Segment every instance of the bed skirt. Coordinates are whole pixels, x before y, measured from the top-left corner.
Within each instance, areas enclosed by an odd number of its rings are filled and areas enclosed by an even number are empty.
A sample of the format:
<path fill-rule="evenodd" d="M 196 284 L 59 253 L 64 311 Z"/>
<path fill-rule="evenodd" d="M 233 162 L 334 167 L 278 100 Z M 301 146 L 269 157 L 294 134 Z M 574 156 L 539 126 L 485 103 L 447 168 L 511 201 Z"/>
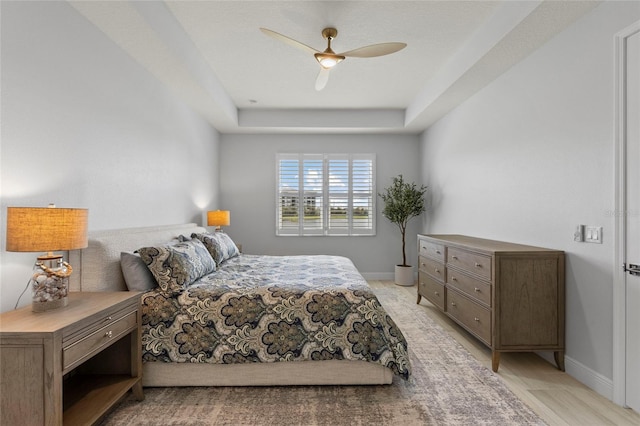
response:
<path fill-rule="evenodd" d="M 299 385 L 371 385 L 392 384 L 393 374 L 391 370 L 379 364 L 364 361 L 326 360 L 325 361 L 227 364 L 174 363 L 156 362 L 143 363 L 143 386 L 148 387 L 181 386 L 276 386 Z"/>

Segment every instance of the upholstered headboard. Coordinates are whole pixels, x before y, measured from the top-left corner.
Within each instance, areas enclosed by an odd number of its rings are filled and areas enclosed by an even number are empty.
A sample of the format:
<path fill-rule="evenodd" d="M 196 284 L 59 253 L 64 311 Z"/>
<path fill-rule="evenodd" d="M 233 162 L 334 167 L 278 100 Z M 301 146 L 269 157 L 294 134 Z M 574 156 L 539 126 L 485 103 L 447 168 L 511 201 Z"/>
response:
<path fill-rule="evenodd" d="M 90 232 L 88 238 L 88 248 L 69 252 L 69 262 L 74 269 L 70 279 L 69 287 L 71 291 L 126 291 L 127 289 L 120 265 L 120 254 L 124 251 L 132 252 L 144 246 L 151 246 L 166 243 L 176 238 L 180 235 L 190 236 L 193 232 L 206 232 L 205 228 L 198 226 L 194 223 L 187 224 L 108 230 Z"/>

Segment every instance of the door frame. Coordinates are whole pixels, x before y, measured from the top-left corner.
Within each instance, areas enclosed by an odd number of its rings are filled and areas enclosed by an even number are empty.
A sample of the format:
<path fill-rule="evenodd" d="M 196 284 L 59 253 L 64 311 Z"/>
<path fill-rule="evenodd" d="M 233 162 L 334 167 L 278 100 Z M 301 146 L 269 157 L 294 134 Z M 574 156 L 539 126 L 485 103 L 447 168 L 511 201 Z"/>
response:
<path fill-rule="evenodd" d="M 625 258 L 625 217 L 627 213 L 625 200 L 626 188 L 626 146 L 627 142 L 626 133 L 626 42 L 628 38 L 640 31 L 640 20 L 619 32 L 615 36 L 615 113 L 614 117 L 615 137 L 615 210 L 610 213 L 614 215 L 615 226 L 614 280 L 613 285 L 613 402 L 626 407 L 626 273 L 623 269 Z"/>

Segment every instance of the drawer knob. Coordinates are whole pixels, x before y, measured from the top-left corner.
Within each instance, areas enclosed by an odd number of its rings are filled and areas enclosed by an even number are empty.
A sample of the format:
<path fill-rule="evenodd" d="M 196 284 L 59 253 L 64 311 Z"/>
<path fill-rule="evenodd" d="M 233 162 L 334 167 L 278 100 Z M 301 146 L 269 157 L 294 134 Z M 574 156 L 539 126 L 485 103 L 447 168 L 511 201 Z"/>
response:
<path fill-rule="evenodd" d="M 451 277 L 452 281 L 457 281 L 457 278 L 453 276 L 452 275 L 452 279 Z"/>
<path fill-rule="evenodd" d="M 474 316 L 474 321 L 478 322 L 481 320 L 479 318 L 475 317 Z"/>
<path fill-rule="evenodd" d="M 437 253 L 435 254 L 441 254 L 441 251 L 439 250 L 434 251 Z"/>
<path fill-rule="evenodd" d="M 475 292 L 480 292 L 480 289 L 476 287 L 474 289 Z"/>
<path fill-rule="evenodd" d="M 456 303 L 455 302 L 451 302 L 451 305 L 455 307 L 456 305 Z"/>
<path fill-rule="evenodd" d="M 453 254 L 452 259 L 457 260 L 458 260 L 458 257 L 454 255 Z"/>
<path fill-rule="evenodd" d="M 110 330 L 105 333 L 105 337 L 110 338 L 114 337 L 113 336 L 113 332 Z"/>
<path fill-rule="evenodd" d="M 421 266 L 426 266 L 424 262 L 421 262 Z"/>
<path fill-rule="evenodd" d="M 440 273 L 440 270 L 437 268 L 435 268 L 435 272 L 438 273 Z"/>
<path fill-rule="evenodd" d="M 434 295 L 437 296 L 439 296 L 439 292 L 438 291 L 434 291 Z"/>
<path fill-rule="evenodd" d="M 478 268 L 482 267 L 482 265 L 476 262 L 475 265 L 475 267 L 479 267 Z"/>

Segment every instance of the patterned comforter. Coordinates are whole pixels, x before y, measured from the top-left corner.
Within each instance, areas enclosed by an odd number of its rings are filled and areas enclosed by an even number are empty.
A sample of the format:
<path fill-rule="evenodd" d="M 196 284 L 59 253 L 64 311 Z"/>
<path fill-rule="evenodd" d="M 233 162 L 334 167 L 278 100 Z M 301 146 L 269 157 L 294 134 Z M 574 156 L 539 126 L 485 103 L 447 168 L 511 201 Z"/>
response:
<path fill-rule="evenodd" d="M 142 296 L 142 334 L 144 362 L 166 362 L 233 363 L 320 360 L 363 360 L 382 364 L 401 377 L 408 379 L 410 371 L 406 340 L 392 319 L 384 310 L 366 282 L 349 259 L 336 256 L 268 256 L 242 255 L 225 261 L 217 271 L 200 279 L 177 295 L 169 296 L 156 289 Z"/>

